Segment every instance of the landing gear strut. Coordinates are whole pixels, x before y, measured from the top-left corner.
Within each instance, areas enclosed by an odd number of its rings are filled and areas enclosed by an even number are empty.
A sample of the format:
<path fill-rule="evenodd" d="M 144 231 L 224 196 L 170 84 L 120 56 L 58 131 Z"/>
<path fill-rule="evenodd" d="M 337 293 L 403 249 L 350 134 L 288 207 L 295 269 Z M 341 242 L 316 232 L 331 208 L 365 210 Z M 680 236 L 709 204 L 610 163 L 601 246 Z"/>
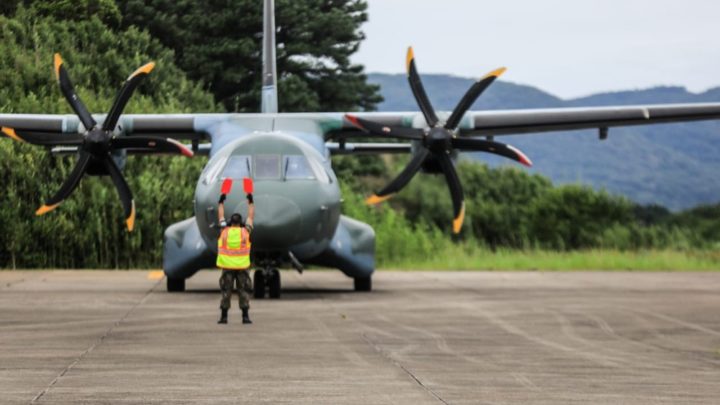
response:
<path fill-rule="evenodd" d="M 254 298 L 259 299 L 264 298 L 266 286 L 265 282 L 265 278 L 263 270 L 257 269 L 254 273 L 253 286 L 254 294 Z"/>
<path fill-rule="evenodd" d="M 280 298 L 281 292 L 281 278 L 279 270 L 274 267 L 263 267 L 255 270 L 254 275 L 254 280 L 253 284 L 254 288 L 254 298 L 264 298 L 266 290 L 267 290 L 269 298 L 275 299 Z"/>

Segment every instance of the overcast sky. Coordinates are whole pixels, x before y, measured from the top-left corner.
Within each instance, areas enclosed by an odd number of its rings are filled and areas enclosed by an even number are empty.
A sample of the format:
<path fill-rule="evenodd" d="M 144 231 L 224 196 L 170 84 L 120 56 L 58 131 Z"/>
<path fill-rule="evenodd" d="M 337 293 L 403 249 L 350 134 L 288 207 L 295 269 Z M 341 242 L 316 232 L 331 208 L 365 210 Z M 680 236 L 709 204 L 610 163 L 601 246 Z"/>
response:
<path fill-rule="evenodd" d="M 561 97 L 568 98 L 604 91 L 645 88 L 657 85 L 682 85 L 696 92 L 720 85 L 720 0 L 518 0 L 487 1 L 482 0 L 369 0 L 369 22 L 362 27 L 367 37 L 353 60 L 366 66 L 367 72 L 404 73 L 405 53 L 408 45 L 413 45 L 419 70 L 424 73 L 447 73 L 465 77 L 478 77 L 497 67 L 505 66 L 509 69 L 502 80 L 536 86 Z"/>

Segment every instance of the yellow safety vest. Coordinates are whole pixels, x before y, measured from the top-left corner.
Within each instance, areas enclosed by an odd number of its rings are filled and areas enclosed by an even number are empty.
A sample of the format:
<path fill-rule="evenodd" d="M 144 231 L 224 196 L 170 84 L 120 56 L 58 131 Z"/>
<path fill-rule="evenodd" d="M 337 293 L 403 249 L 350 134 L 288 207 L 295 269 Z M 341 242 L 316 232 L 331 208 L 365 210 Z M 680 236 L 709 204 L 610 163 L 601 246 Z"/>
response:
<path fill-rule="evenodd" d="M 244 227 L 227 227 L 222 232 L 218 241 L 218 254 L 216 264 L 220 269 L 239 270 L 244 270 L 249 268 L 251 264 L 250 257 L 251 244 L 248 230 Z"/>

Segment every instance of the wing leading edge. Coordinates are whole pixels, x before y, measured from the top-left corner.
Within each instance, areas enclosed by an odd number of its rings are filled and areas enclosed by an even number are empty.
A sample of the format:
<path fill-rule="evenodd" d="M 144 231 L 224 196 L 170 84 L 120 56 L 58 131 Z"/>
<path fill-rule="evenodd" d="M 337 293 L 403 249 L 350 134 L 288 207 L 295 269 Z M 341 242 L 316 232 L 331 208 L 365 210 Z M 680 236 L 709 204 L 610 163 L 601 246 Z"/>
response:
<path fill-rule="evenodd" d="M 696 104 L 663 104 L 639 106 L 570 108 L 531 109 L 480 111 L 469 111 L 461 121 L 458 129 L 459 135 L 489 136 L 525 134 L 545 132 L 608 128 L 624 126 L 645 125 L 720 119 L 720 103 Z M 401 112 L 399 113 L 354 113 L 353 116 L 388 126 L 399 126 L 420 128 L 423 123 L 419 118 L 420 113 Z M 329 138 L 337 138 L 363 136 L 363 132 L 350 121 L 346 119 L 341 127 L 331 129 L 327 134 Z M 327 114 L 317 114 L 318 119 L 327 117 Z M 447 117 L 448 113 L 437 113 L 442 117 Z"/>
<path fill-rule="evenodd" d="M 471 134 L 484 136 L 522 134 L 553 131 L 561 131 L 582 129 L 605 128 L 624 126 L 656 124 L 720 119 L 720 103 L 709 103 L 705 104 L 664 104 L 640 106 L 573 108 L 471 112 L 466 115 L 467 124 L 461 128 L 461 134 Z"/>

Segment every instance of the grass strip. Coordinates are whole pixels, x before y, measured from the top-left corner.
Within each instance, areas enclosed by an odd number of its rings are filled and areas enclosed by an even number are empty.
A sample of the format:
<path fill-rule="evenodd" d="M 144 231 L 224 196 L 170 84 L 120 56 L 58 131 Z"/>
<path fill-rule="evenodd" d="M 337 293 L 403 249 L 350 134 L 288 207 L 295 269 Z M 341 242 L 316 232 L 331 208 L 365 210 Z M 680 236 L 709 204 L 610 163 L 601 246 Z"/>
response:
<path fill-rule="evenodd" d="M 532 270 L 556 271 L 591 270 L 618 271 L 720 271 L 720 252 L 708 251 L 683 251 L 661 250 L 628 251 L 608 250 L 590 250 L 565 252 L 538 250 L 498 250 L 478 249 L 471 251 L 460 249 L 451 249 L 451 251 L 441 252 L 438 256 L 419 260 L 407 259 L 396 262 L 381 263 L 381 267 L 385 269 L 412 270 L 513 270 L 525 271 Z"/>

